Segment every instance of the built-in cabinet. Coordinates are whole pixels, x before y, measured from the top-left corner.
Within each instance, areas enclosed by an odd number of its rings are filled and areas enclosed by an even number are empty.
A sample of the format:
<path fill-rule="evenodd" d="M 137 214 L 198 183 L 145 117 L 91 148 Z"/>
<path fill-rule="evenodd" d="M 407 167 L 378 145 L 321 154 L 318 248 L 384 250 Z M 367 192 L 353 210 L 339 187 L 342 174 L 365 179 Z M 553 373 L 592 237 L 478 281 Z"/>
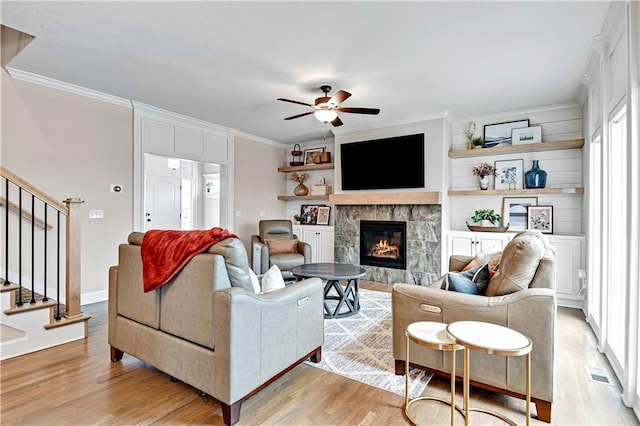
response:
<path fill-rule="evenodd" d="M 551 245 L 555 248 L 557 257 L 556 262 L 556 293 L 558 304 L 562 306 L 577 308 L 582 308 L 583 302 L 581 295 L 581 272 L 584 268 L 584 236 L 546 235 Z M 493 249 L 502 250 L 516 233 L 469 232 L 463 231 L 450 231 L 447 236 L 447 258 L 452 255 L 459 255 L 474 256 L 484 250 Z"/>
<path fill-rule="evenodd" d="M 311 245 L 312 251 L 312 263 L 330 263 L 334 262 L 334 226 L 310 225 L 293 225 L 293 232 L 298 236 L 299 240 Z"/>

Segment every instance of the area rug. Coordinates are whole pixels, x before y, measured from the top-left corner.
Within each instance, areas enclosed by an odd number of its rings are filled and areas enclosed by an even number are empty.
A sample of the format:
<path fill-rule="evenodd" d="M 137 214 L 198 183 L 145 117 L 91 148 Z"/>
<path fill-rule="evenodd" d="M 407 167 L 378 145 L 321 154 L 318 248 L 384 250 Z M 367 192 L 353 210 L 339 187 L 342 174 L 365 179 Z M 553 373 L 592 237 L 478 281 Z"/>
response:
<path fill-rule="evenodd" d="M 309 365 L 404 396 L 405 392 L 405 377 L 395 374 L 392 341 L 391 293 L 359 289 L 361 309 L 357 314 L 350 317 L 331 319 L 325 319 L 325 340 L 322 350 L 322 361 L 318 363 L 306 362 Z M 421 395 L 433 375 L 418 369 L 410 368 L 410 394 L 412 398 Z"/>

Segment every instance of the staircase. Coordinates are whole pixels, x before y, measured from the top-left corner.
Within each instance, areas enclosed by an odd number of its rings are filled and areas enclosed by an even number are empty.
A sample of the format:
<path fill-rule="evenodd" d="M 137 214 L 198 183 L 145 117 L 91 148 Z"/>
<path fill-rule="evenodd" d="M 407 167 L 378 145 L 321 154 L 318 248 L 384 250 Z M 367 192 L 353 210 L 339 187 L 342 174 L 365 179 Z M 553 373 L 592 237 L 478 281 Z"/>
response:
<path fill-rule="evenodd" d="M 6 359 L 87 337 L 88 316 L 80 311 L 80 210 L 81 200 L 70 198 L 60 203 L 4 168 L 0 168 L 2 179 L 1 216 L 2 240 L 2 261 L 4 278 L 0 278 L 0 360 Z"/>

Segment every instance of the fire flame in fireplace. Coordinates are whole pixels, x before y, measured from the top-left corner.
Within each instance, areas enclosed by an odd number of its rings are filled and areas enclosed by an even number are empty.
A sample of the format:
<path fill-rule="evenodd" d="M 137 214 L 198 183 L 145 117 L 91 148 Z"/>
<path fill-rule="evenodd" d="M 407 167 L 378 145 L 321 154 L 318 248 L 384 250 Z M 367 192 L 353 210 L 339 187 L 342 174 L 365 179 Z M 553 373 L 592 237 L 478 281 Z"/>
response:
<path fill-rule="evenodd" d="M 378 243 L 374 245 L 371 251 L 370 256 L 385 258 L 391 258 L 396 259 L 400 257 L 400 251 L 398 246 L 390 244 L 388 241 L 383 239 L 378 242 Z"/>

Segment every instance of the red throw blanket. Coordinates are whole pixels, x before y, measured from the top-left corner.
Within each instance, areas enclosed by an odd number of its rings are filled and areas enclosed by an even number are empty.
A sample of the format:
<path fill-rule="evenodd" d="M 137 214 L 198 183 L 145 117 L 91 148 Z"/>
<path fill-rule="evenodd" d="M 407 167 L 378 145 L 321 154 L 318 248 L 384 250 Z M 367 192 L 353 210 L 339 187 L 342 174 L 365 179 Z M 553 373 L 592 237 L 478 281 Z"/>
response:
<path fill-rule="evenodd" d="M 236 235 L 223 228 L 216 227 L 209 230 L 182 231 L 176 230 L 150 230 L 145 233 L 141 247 L 141 254 L 143 265 L 143 278 L 144 292 L 155 290 L 170 281 L 194 256 L 207 250 L 213 245 L 218 242 L 231 237 L 238 238 Z"/>

